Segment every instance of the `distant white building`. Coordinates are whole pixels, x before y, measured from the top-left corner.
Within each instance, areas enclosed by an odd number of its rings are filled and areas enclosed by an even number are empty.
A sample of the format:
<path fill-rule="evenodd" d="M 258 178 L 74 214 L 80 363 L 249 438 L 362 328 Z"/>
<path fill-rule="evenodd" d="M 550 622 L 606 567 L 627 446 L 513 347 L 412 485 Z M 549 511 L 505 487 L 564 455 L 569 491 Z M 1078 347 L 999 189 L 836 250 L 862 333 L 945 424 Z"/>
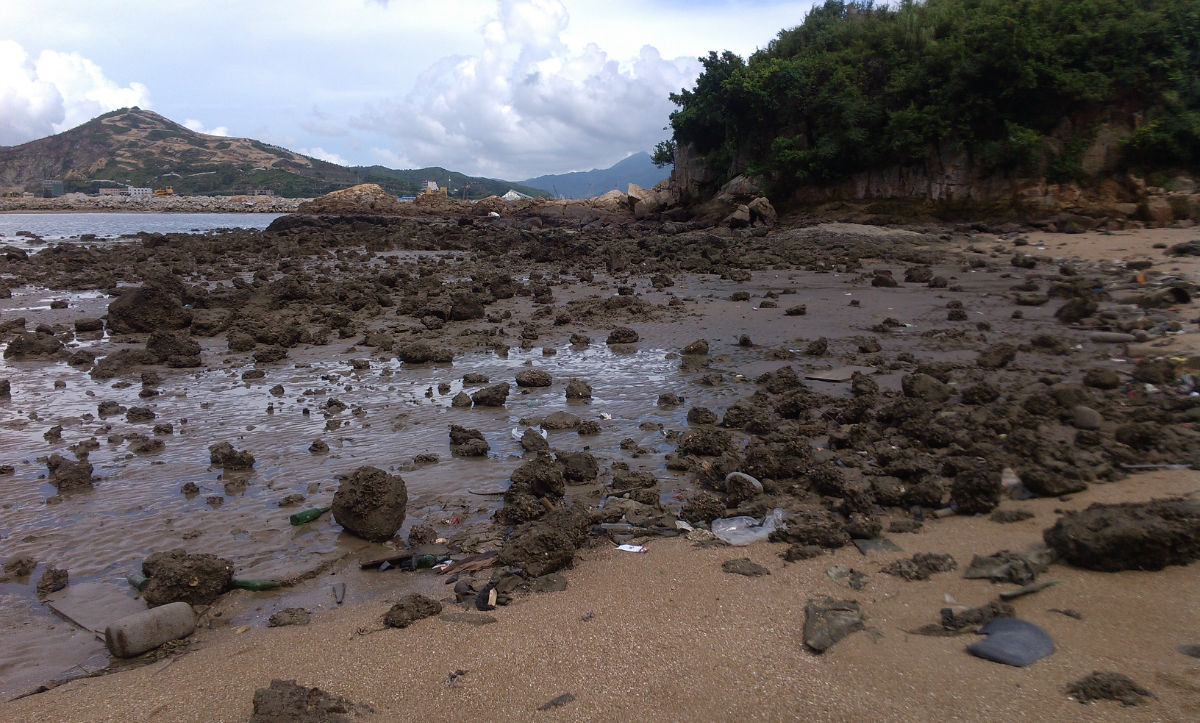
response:
<path fill-rule="evenodd" d="M 153 196 L 153 189 L 148 187 L 136 187 L 128 186 L 128 196 Z"/>
<path fill-rule="evenodd" d="M 515 189 L 509 189 L 501 198 L 506 201 L 510 201 L 529 200 L 533 198 L 532 196 L 519 192 L 515 191 Z"/>

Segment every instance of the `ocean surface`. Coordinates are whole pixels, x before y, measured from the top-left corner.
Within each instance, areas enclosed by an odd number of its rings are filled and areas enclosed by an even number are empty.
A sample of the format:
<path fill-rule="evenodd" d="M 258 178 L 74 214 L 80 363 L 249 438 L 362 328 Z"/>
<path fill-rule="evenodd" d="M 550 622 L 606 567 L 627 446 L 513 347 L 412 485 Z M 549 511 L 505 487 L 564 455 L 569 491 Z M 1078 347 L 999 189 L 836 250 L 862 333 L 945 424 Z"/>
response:
<path fill-rule="evenodd" d="M 0 243 L 35 249 L 42 244 L 38 240 L 18 232 L 30 232 L 45 241 L 55 241 L 76 239 L 85 234 L 93 234 L 99 239 L 113 240 L 133 236 L 140 232 L 162 233 L 193 232 L 205 232 L 223 228 L 244 228 L 263 229 L 282 214 L 266 213 L 81 213 L 0 213 Z"/>

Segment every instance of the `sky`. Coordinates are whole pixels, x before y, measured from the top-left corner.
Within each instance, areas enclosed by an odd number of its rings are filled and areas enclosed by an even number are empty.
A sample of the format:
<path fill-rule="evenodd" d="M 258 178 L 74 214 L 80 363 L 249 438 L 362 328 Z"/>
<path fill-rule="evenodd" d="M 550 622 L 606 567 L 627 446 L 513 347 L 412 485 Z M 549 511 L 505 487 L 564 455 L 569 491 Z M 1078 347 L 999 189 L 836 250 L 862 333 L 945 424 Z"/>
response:
<path fill-rule="evenodd" d="M 539 175 L 607 167 L 668 137 L 669 93 L 694 86 L 701 54 L 728 49 L 745 56 L 768 44 L 781 29 L 800 25 L 813 0 L 769 0 L 325 0 L 169 0 L 137 3 L 96 0 L 5 0 L 0 3 L 0 146 L 18 144 L 67 130 L 109 110 L 134 105 L 155 111 L 198 132 L 254 138 L 337 164 L 412 168 L 440 166 L 472 175 L 518 180 Z"/>

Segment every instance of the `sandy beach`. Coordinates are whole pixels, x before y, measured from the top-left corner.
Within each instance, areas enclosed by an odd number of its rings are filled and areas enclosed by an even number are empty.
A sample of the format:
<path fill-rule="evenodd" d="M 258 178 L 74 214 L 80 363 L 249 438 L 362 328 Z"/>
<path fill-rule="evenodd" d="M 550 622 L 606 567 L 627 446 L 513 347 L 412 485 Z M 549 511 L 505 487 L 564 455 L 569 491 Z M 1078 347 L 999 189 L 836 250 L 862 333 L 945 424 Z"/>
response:
<path fill-rule="evenodd" d="M 6 424 L 28 444 L 87 451 L 87 441 L 138 427 L 91 417 L 98 398 L 136 404 L 138 374 L 162 420 L 189 419 L 151 454 L 123 453 L 125 437 L 90 447 L 104 466 L 95 491 L 46 502 L 40 459 L 19 461 L 11 519 L 19 551 L 48 562 L 77 560 L 71 578 L 103 583 L 153 550 L 182 546 L 232 557 L 244 576 L 296 576 L 296 584 L 280 592 L 231 591 L 201 610 L 198 630 L 183 645 L 0 704 L 5 720 L 247 720 L 256 691 L 281 678 L 343 697 L 366 719 L 509 720 L 756 719 L 879 720 L 984 719 L 1194 720 L 1200 713 L 1199 660 L 1177 650 L 1200 642 L 1200 576 L 1195 565 L 1101 573 L 1057 562 L 1036 579 L 1058 584 L 1012 601 L 1015 616 L 1043 628 L 1055 652 L 1024 669 L 988 662 L 965 652 L 978 635 L 931 636 L 913 633 L 951 612 L 985 604 L 1016 585 L 962 577 L 975 556 L 1032 550 L 1063 513 L 1090 506 L 1200 495 L 1200 475 L 1187 464 L 1195 431 L 1183 382 L 1141 383 L 1142 361 L 1168 357 L 1183 370 L 1197 352 L 1194 301 L 1141 311 L 1122 298 L 1197 279 L 1197 256 L 1163 257 L 1166 247 L 1196 239 L 1191 228 L 1067 235 L 916 231 L 844 224 L 749 233 L 624 241 L 598 232 L 544 260 L 512 228 L 467 230 L 482 240 L 469 253 L 454 227 L 405 220 L 388 242 L 406 249 L 386 262 L 420 277 L 464 279 L 486 268 L 528 280 L 529 292 L 489 300 L 488 319 L 439 321 L 418 304 L 348 311 L 344 301 L 326 302 L 314 320 L 345 312 L 340 344 L 293 342 L 286 364 L 234 351 L 234 334 L 296 322 L 280 295 L 295 268 L 275 265 L 276 253 L 312 258 L 304 272 L 375 273 L 356 232 L 296 229 L 277 236 L 165 237 L 148 250 L 182 267 L 202 258 L 194 278 L 218 279 L 197 312 L 198 372 L 140 362 L 92 380 L 107 354 L 142 348 L 145 333 L 75 339 L 67 328 L 75 315 L 102 316 L 110 299 L 99 291 L 56 309 L 27 301 L 67 283 L 105 288 L 127 273 L 137 246 L 94 251 L 96 282 L 78 275 L 68 250 L 26 261 L 12 306 L 100 361 L 71 373 L 58 357 L 8 363 L 18 411 Z M 511 603 L 480 613 L 433 572 L 360 571 L 358 561 L 395 553 L 415 523 L 429 523 L 464 554 L 504 549 L 523 520 L 494 525 L 493 513 L 524 514 L 520 496 L 474 497 L 454 485 L 500 491 L 539 455 L 515 441 L 559 408 L 598 422 L 596 437 L 565 429 L 546 434 L 553 449 L 586 450 L 602 462 L 598 477 L 534 500 L 533 514 L 578 503 L 596 522 L 624 518 L 612 506 L 671 524 L 704 494 L 719 496 L 713 515 L 758 514 L 778 504 L 803 521 L 820 509 L 845 537 L 810 559 L 785 563 L 791 542 L 732 547 L 674 537 L 632 536 L 648 553 L 618 551 L 614 534 L 589 534 L 556 592 L 517 592 Z M 329 498 L 335 473 L 388 456 L 409 481 L 409 518 L 394 544 L 354 542 L 332 522 L 294 533 L 275 503 L 291 484 L 315 503 Z M 1025 510 L 1033 517 L 1003 524 L 983 513 L 936 516 L 963 475 L 936 466 L 990 453 L 1024 472 L 1019 442 L 1058 476 L 1087 483 L 1031 499 L 999 498 L 999 512 Z M 8 585 L 7 629 L 25 646 L 64 646 L 44 666 L 91 654 L 60 681 L 104 666 L 61 622 L 30 614 L 33 580 Z M 865 627 L 819 655 L 804 645 L 805 604 L 827 596 L 861 605 Z M 501 381 L 530 368 L 554 371 L 552 387 L 516 389 L 506 408 L 452 408 L 466 370 Z M 1063 323 L 1039 291 L 1075 274 L 1093 275 L 1111 289 L 1095 318 Z M 1065 688 L 1094 671 L 1122 673 L 1154 694 L 1135 708 L 1106 700 L 1084 707 Z M 240 479 L 195 458 L 213 437 L 253 446 L 264 474 Z M 392 348 L 364 341 L 384 332 L 402 341 L 431 339 L 455 352 L 454 364 L 398 364 Z M 386 628 L 381 617 L 402 595 L 417 592 L 442 602 L 442 613 L 401 629 Z M 740 497 L 705 478 L 743 453 L 745 469 L 764 468 L 765 493 Z M 473 424 L 493 446 L 492 456 L 466 462 L 445 450 L 447 419 Z M 914 582 L 882 572 L 881 567 L 919 553 L 950 554 L 957 567 Z M 38 531 L 38 515 L 74 516 L 90 509 L 113 521 L 79 535 Z M 778 411 L 795 392 L 820 413 L 729 421 L 750 403 Z M 1052 395 L 1088 400 L 1103 416 L 1100 428 L 1076 427 Z M 909 388 L 914 378 L 937 375 L 955 399 L 940 410 Z M 173 478 L 163 497 L 125 498 L 116 480 Z M 869 383 L 798 381 L 846 363 L 870 371 Z M 562 385 L 583 370 L 594 381 L 596 402 L 563 400 Z M 839 488 L 787 470 L 793 457 L 818 470 L 838 461 Z M 642 340 L 614 351 L 599 343 L 614 325 L 636 325 Z M 309 625 L 266 627 L 269 615 L 291 605 L 312 613 Z M 908 475 L 908 490 L 939 476 L 936 504 L 918 503 L 894 475 Z M 718 411 L 708 422 L 659 397 L 669 391 Z M 770 571 L 758 578 L 726 573 L 721 564 L 744 556 Z M 1077 381 L 1091 367 L 1115 370 L 1116 386 L 1086 388 Z M 848 539 L 874 536 L 892 541 L 900 550 L 860 553 Z M 181 499 L 178 479 L 195 479 L 222 494 Z M 142 542 L 118 525 L 127 510 L 142 510 Z M 240 306 L 221 327 L 223 295 L 241 292 Z M 678 352 L 698 336 L 713 340 L 701 357 Z M 332 442 L 331 462 L 308 451 L 314 437 Z M 1125 265 L 1150 259 L 1148 281 L 1136 280 Z M 115 545 L 114 559 L 92 561 L 86 551 Z M 324 402 L 333 392 L 357 411 L 344 414 Z M 896 444 L 923 456 L 907 471 Z M 648 475 L 651 489 L 621 487 L 635 474 Z M 394 274 L 405 295 L 431 292 Z M 420 451 L 444 457 L 423 467 L 410 461 Z M 1090 335 L 1123 328 L 1116 345 Z M 345 604 L 334 603 L 332 584 L 346 584 Z M 42 431 L 61 416 L 61 440 Z M 785 453 L 790 438 L 808 439 L 805 448 Z M 303 233 L 327 234 L 309 251 Z M 513 245 L 496 250 L 498 233 L 510 233 Z M 1125 475 L 1138 464 L 1170 468 Z M 913 280 L 947 274 L 944 286 Z M 704 260 L 677 256 L 703 248 Z M 866 506 L 848 505 L 869 489 Z M 896 522 L 918 530 L 886 532 Z"/>

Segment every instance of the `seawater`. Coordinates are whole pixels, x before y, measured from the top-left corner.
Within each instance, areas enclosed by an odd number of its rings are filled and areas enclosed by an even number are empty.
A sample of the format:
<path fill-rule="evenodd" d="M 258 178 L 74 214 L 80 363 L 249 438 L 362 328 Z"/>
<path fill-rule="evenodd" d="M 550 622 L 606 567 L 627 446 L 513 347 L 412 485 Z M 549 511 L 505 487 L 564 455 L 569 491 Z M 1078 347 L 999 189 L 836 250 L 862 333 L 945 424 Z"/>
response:
<path fill-rule="evenodd" d="M 139 232 L 162 233 L 202 233 L 224 228 L 264 229 L 282 214 L 266 213 L 114 213 L 0 213 L 0 242 L 35 249 L 41 245 L 36 239 L 16 235 L 22 231 L 29 232 L 46 241 L 78 240 L 83 234 L 94 234 L 97 238 L 110 240 L 134 236 Z"/>

